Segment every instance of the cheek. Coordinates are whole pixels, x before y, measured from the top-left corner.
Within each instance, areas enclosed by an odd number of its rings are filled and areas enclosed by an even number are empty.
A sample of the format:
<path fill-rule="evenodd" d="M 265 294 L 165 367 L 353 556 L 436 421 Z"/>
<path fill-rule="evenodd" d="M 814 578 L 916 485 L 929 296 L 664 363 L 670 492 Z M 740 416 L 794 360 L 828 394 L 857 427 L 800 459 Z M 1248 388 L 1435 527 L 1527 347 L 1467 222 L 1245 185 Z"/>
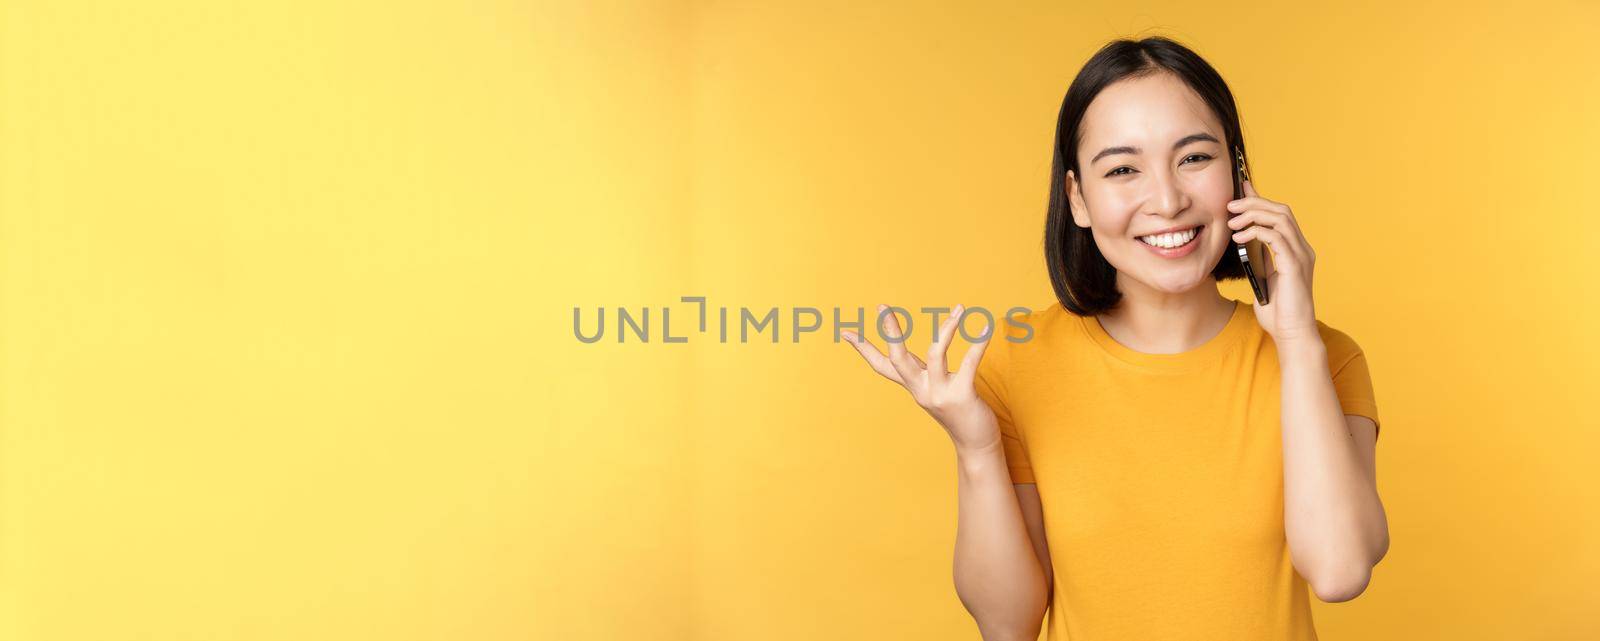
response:
<path fill-rule="evenodd" d="M 1234 199 L 1234 189 L 1231 171 L 1220 171 L 1209 176 L 1207 180 L 1198 186 L 1200 201 L 1226 213 L 1226 204 Z"/>
<path fill-rule="evenodd" d="M 1130 226 L 1132 217 L 1125 209 L 1119 208 L 1110 212 L 1103 212 L 1097 213 L 1093 220 L 1094 229 L 1096 236 L 1102 237 L 1108 241 L 1113 241 L 1126 238 L 1132 231 Z"/>
<path fill-rule="evenodd" d="M 1225 210 L 1227 203 L 1234 199 L 1232 185 L 1208 185 L 1201 196 L 1201 201 L 1215 208 Z"/>
<path fill-rule="evenodd" d="M 1225 228 L 1227 222 L 1233 215 L 1227 208 L 1228 203 L 1234 200 L 1233 188 L 1230 175 L 1226 180 L 1208 180 L 1201 184 L 1197 184 L 1192 194 L 1194 206 L 1200 210 L 1206 212 L 1212 224 Z"/>
<path fill-rule="evenodd" d="M 1116 236 L 1124 235 L 1129 229 L 1129 224 L 1137 207 L 1136 199 L 1112 189 L 1100 189 L 1086 195 L 1089 204 L 1091 225 L 1097 234 Z"/>

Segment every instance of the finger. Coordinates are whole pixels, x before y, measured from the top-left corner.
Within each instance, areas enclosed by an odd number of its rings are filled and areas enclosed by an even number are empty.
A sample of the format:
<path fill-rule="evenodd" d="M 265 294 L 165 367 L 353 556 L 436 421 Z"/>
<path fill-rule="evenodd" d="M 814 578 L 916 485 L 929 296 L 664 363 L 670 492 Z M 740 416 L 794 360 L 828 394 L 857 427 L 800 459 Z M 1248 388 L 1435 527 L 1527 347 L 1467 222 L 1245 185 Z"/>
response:
<path fill-rule="evenodd" d="M 1261 193 L 1256 192 L 1256 183 L 1248 181 L 1243 181 L 1243 187 L 1245 187 L 1245 198 L 1258 198 L 1258 200 L 1265 200 L 1271 202 L 1266 198 L 1261 198 Z"/>
<path fill-rule="evenodd" d="M 1250 210 L 1262 210 L 1288 214 L 1289 210 L 1287 205 L 1259 197 L 1246 197 L 1229 201 L 1226 207 L 1231 213 L 1240 213 Z"/>
<path fill-rule="evenodd" d="M 897 342 L 890 342 L 890 358 L 892 362 L 896 360 L 895 352 L 897 348 L 900 353 L 899 362 L 904 366 L 907 359 L 916 365 L 916 372 L 926 368 L 925 362 L 913 352 L 906 348 L 904 339 Z M 897 314 L 889 314 L 885 320 L 887 324 L 892 324 L 893 332 L 889 335 L 899 339 L 903 334 L 899 324 Z"/>
<path fill-rule="evenodd" d="M 917 366 L 920 362 L 910 355 L 905 347 L 903 337 L 898 320 L 897 315 L 885 305 L 879 305 L 879 312 L 885 337 L 888 343 L 889 359 L 896 372 L 900 375 L 902 381 L 912 381 L 917 371 Z"/>
<path fill-rule="evenodd" d="M 972 384 L 977 370 L 989 343 L 994 339 L 995 332 L 987 322 L 982 331 L 988 334 L 982 340 L 971 345 L 967 350 L 963 358 L 961 366 L 952 380 L 956 384 L 964 386 Z"/>
<path fill-rule="evenodd" d="M 906 343 L 902 341 L 896 345 L 902 348 L 905 357 L 916 365 L 916 371 L 920 372 L 927 368 L 926 364 L 919 356 L 909 349 L 904 349 Z M 899 331 L 897 315 L 892 317 L 896 327 L 896 331 Z"/>
<path fill-rule="evenodd" d="M 876 373 L 898 384 L 904 384 L 887 358 L 872 344 L 864 338 L 851 332 L 840 332 L 845 340 L 850 343 Z"/>
<path fill-rule="evenodd" d="M 915 362 L 919 370 L 927 370 L 927 365 L 923 360 L 914 353 L 908 350 L 907 355 L 911 360 Z"/>
<path fill-rule="evenodd" d="M 1253 209 L 1262 209 L 1283 214 L 1287 219 L 1287 225 L 1293 228 L 1288 242 L 1295 245 L 1302 255 L 1310 255 L 1309 246 L 1305 241 L 1303 233 L 1291 209 L 1287 204 L 1274 201 L 1261 197 L 1250 181 L 1242 181 L 1244 197 L 1230 202 L 1227 208 L 1234 212 L 1242 212 Z"/>
<path fill-rule="evenodd" d="M 1257 225 L 1275 228 L 1289 224 L 1287 220 L 1282 213 L 1258 209 L 1251 209 L 1231 216 L 1227 221 L 1227 226 L 1234 231 L 1238 231 L 1253 225 Z"/>
<path fill-rule="evenodd" d="M 1267 244 L 1272 253 L 1271 257 L 1274 265 L 1274 271 L 1282 271 L 1278 264 L 1287 263 L 1292 266 L 1298 264 L 1298 257 L 1291 245 L 1286 242 L 1282 234 L 1271 228 L 1260 226 L 1253 226 L 1233 235 L 1235 242 L 1243 243 L 1253 239 L 1259 239 Z"/>
<path fill-rule="evenodd" d="M 1314 260 L 1314 254 L 1296 216 L 1288 205 L 1284 205 L 1283 212 L 1289 229 L 1288 240 L 1294 245 L 1297 255 L 1309 261 Z"/>
<path fill-rule="evenodd" d="M 1265 226 L 1281 234 L 1288 245 L 1300 256 L 1311 256 L 1310 247 L 1291 215 L 1277 212 L 1257 210 L 1250 210 L 1230 218 L 1227 223 L 1230 229 L 1242 230 L 1251 226 Z"/>
<path fill-rule="evenodd" d="M 964 310 L 964 305 L 958 304 L 951 312 L 950 316 L 940 326 L 934 340 L 928 348 L 927 370 L 931 380 L 937 383 L 943 383 L 947 376 L 947 351 L 959 320 Z"/>

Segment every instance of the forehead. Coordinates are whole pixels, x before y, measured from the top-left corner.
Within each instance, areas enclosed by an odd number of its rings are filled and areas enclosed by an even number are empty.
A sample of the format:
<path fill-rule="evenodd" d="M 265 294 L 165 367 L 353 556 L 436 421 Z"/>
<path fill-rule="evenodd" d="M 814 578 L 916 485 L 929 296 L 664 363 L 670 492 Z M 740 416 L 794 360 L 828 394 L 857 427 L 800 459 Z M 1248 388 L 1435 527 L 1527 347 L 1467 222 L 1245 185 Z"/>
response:
<path fill-rule="evenodd" d="M 1123 79 L 1108 86 L 1099 93 L 1087 109 L 1080 127 L 1082 134 L 1079 150 L 1080 159 L 1090 157 L 1103 147 L 1124 145 L 1139 147 L 1147 151 L 1163 151 L 1174 141 L 1192 133 L 1204 131 L 1224 140 L 1221 123 L 1197 93 L 1181 80 L 1169 73 L 1157 73 L 1148 76 Z"/>

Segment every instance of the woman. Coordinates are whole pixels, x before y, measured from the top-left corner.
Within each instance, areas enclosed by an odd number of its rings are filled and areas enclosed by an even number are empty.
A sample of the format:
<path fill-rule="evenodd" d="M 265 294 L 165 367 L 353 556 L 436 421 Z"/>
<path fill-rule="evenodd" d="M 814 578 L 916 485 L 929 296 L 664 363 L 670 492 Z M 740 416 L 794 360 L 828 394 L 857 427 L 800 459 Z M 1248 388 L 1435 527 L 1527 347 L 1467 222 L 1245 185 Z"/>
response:
<path fill-rule="evenodd" d="M 1214 69 L 1189 49 L 1160 37 L 1112 42 L 1090 59 L 1071 85 L 1060 110 L 1044 251 L 1057 301 L 1014 327 L 985 357 L 988 338 L 970 347 L 958 371 L 949 373 L 944 359 L 962 309 L 940 325 L 925 363 L 892 339 L 887 356 L 855 333 L 845 336 L 877 372 L 904 386 L 953 438 L 959 464 L 959 521 L 954 564 L 956 591 L 986 639 L 1035 639 L 1049 605 L 1048 638 L 1078 641 L 1185 639 L 1316 639 L 1308 595 L 1332 602 L 1352 599 L 1363 591 L 1389 544 L 1385 513 L 1376 490 L 1374 456 L 1378 417 L 1365 357 L 1351 337 L 1315 319 L 1312 301 L 1313 252 L 1288 205 L 1259 196 L 1246 180 L 1235 200 L 1235 162 L 1245 149 L 1232 93 Z M 1217 283 L 1244 277 L 1235 243 L 1264 242 L 1274 257 L 1266 305 L 1223 297 Z M 879 309 L 885 337 L 901 339 L 898 319 Z"/>

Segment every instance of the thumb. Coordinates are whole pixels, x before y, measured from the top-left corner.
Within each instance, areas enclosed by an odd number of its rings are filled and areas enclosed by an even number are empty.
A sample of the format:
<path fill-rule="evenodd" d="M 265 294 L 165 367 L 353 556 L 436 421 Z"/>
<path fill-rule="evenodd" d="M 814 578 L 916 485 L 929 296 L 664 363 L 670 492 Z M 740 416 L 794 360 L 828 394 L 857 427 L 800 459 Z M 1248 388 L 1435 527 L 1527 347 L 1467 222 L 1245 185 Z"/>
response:
<path fill-rule="evenodd" d="M 1257 197 L 1258 194 L 1249 180 L 1244 180 L 1242 183 L 1244 194 L 1248 197 Z"/>

